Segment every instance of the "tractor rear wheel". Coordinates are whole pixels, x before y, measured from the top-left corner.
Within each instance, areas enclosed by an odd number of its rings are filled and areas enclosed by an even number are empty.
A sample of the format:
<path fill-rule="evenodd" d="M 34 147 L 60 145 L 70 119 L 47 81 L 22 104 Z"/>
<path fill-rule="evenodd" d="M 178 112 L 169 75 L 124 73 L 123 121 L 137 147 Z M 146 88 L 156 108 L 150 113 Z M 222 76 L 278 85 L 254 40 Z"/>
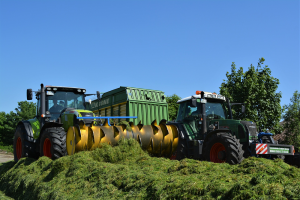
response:
<path fill-rule="evenodd" d="M 205 160 L 210 161 L 216 163 L 223 163 L 225 162 L 231 164 L 237 164 L 241 163 L 244 158 L 243 157 L 243 153 L 242 146 L 237 138 L 228 133 L 224 133 L 220 132 L 222 133 L 217 133 L 209 137 L 204 147 L 204 156 Z"/>
<path fill-rule="evenodd" d="M 50 127 L 52 128 L 47 128 L 43 131 L 40 142 L 40 155 L 42 156 L 46 156 L 54 160 L 66 155 L 67 155 L 66 140 L 66 133 L 62 127 Z"/>
<path fill-rule="evenodd" d="M 18 162 L 18 160 L 24 157 L 28 157 L 37 159 L 38 158 L 38 154 L 39 153 L 35 152 L 35 143 L 28 141 L 29 137 L 25 129 L 23 124 L 19 124 L 16 129 L 14 136 L 13 145 L 14 143 L 14 161 L 17 162 Z"/>

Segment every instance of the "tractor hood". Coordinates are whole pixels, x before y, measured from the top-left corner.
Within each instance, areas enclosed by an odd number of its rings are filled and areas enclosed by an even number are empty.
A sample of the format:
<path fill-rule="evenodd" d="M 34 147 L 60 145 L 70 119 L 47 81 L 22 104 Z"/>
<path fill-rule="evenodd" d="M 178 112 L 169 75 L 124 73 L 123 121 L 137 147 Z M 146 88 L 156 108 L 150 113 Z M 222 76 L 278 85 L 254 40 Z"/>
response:
<path fill-rule="evenodd" d="M 68 128 L 68 127 L 73 126 L 77 124 L 78 124 L 78 120 L 77 117 L 94 117 L 94 116 L 93 112 L 88 110 L 79 109 L 67 108 L 61 115 L 61 123 L 62 123 L 65 130 L 66 132 Z M 87 125 L 95 123 L 93 119 L 80 119 L 79 121 L 82 121 Z"/>
<path fill-rule="evenodd" d="M 219 123 L 219 129 L 227 129 L 232 131 L 232 134 L 236 136 L 241 142 L 245 142 L 252 138 L 257 137 L 258 133 L 257 130 L 256 123 L 251 121 L 247 121 L 228 119 L 214 119 L 209 122 L 209 126 L 211 124 L 215 124 L 216 121 L 220 122 Z"/>

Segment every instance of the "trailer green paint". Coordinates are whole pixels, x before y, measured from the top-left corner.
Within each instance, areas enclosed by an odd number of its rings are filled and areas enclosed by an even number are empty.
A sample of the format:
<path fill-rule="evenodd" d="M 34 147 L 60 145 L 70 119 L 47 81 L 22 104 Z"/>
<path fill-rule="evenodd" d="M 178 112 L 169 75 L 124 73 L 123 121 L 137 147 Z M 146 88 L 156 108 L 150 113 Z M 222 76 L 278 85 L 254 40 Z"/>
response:
<path fill-rule="evenodd" d="M 103 93 L 101 101 L 95 100 L 90 103 L 92 104 L 87 103 L 87 109 L 91 110 L 97 116 L 137 116 L 137 119 L 119 119 L 115 121 L 111 120 L 110 123 L 117 122 L 125 120 L 129 122 L 133 122 L 135 124 L 139 124 L 150 125 L 155 119 L 158 123 L 162 120 L 169 120 L 168 111 L 168 105 L 166 101 L 166 97 L 163 91 L 131 87 L 122 87 Z"/>

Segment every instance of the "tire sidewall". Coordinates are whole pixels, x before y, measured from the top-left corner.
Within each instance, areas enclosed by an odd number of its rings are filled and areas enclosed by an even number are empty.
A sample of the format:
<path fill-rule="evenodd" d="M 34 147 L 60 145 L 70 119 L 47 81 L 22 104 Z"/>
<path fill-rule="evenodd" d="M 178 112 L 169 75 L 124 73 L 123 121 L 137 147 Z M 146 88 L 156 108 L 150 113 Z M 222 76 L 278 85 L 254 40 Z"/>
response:
<path fill-rule="evenodd" d="M 226 142 L 222 139 L 220 135 L 214 135 L 209 139 L 211 139 L 207 145 L 207 149 L 205 154 L 205 158 L 207 161 L 211 161 L 210 156 L 211 149 L 213 145 L 217 143 L 221 143 L 225 148 L 226 155 L 226 159 L 225 162 L 227 162 L 228 156 L 228 151 Z"/>
<path fill-rule="evenodd" d="M 16 148 L 17 140 L 20 136 L 22 144 L 22 149 L 21 158 L 26 157 L 25 152 L 25 141 L 24 130 L 20 124 L 19 126 L 17 126 L 14 136 L 13 147 L 14 145 L 14 161 L 16 162 L 20 161 L 19 160 L 17 156 L 17 153 Z"/>
<path fill-rule="evenodd" d="M 40 155 L 41 157 L 44 156 L 43 148 L 45 139 L 48 138 L 50 140 L 51 146 L 50 150 L 51 154 L 51 160 L 53 157 L 54 153 L 53 148 L 53 144 L 52 139 L 50 135 L 50 134 L 47 129 L 45 129 L 42 134 L 41 136 L 40 143 Z"/>

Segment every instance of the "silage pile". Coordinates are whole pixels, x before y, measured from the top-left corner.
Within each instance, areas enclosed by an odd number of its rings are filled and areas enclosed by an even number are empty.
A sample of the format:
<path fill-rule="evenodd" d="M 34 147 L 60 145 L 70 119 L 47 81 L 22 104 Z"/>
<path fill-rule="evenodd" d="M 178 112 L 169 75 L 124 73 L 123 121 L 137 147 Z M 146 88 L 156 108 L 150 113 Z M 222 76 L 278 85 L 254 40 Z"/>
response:
<path fill-rule="evenodd" d="M 300 195 L 300 169 L 291 166 L 278 159 L 274 161 L 265 159 L 251 158 L 245 159 L 240 165 L 218 164 L 188 159 L 177 161 L 161 158 L 150 157 L 147 153 L 142 150 L 137 142 L 133 140 L 123 140 L 115 147 L 104 145 L 100 148 L 90 152 L 82 152 L 53 161 L 46 157 L 42 157 L 36 161 L 32 159 L 21 159 L 15 166 L 13 161 L 0 165 L 0 190 L 8 196 L 17 199 L 128 199 L 136 198 L 141 199 L 263 199 L 298 199 Z"/>

